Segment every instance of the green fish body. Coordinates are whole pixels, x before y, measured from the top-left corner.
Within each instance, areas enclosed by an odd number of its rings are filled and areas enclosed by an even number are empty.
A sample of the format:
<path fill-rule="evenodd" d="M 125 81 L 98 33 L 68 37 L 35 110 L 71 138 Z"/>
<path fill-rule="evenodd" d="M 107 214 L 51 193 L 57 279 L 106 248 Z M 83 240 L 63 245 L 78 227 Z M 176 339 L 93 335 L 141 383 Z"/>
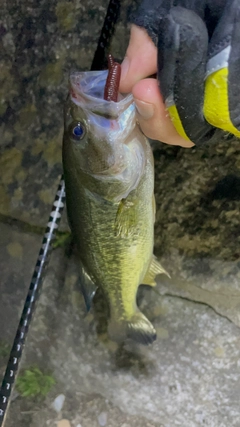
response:
<path fill-rule="evenodd" d="M 66 201 L 69 223 L 77 245 L 82 273 L 81 278 L 86 301 L 93 295 L 96 288 L 101 287 L 108 300 L 110 308 L 109 335 L 113 340 L 120 341 L 130 338 L 143 344 L 151 344 L 156 338 L 156 331 L 150 322 L 139 310 L 135 301 L 139 284 L 155 285 L 155 275 L 166 272 L 153 255 L 155 210 L 154 191 L 154 168 L 152 152 L 149 143 L 136 124 L 135 109 L 132 96 L 121 97 L 117 103 L 103 100 L 103 93 L 107 72 L 95 72 L 75 73 L 70 76 L 70 95 L 65 107 L 65 127 L 63 143 L 63 163 L 66 188 Z"/>

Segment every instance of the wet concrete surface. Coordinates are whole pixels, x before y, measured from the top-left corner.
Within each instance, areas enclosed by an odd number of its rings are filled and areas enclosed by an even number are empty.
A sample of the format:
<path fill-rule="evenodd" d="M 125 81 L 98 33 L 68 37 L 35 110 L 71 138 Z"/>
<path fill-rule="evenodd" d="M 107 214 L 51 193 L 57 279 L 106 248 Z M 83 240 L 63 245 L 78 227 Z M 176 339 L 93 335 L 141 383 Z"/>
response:
<path fill-rule="evenodd" d="M 240 426 L 240 328 L 240 261 L 239 213 L 240 203 L 240 142 L 224 137 L 219 143 L 187 150 L 160 144 L 155 154 L 157 218 L 155 230 L 155 252 L 171 275 L 171 280 L 159 276 L 157 289 L 140 288 L 139 302 L 142 310 L 157 328 L 158 340 L 152 347 L 142 348 L 129 343 L 120 347 L 107 338 L 107 308 L 101 295 L 96 296 L 93 310 L 87 315 L 77 281 L 78 277 L 74 252 L 70 257 L 67 244 L 53 251 L 39 303 L 30 330 L 21 367 L 22 372 L 35 365 L 52 374 L 57 382 L 45 399 L 24 398 L 15 390 L 5 427 L 64 427 L 82 427 L 108 426 L 117 427 L 141 427 L 204 426 L 219 427 Z M 21 311 L 61 173 L 62 108 L 67 91 L 67 77 L 70 69 L 89 69 L 108 2 L 38 2 L 32 0 L 17 6 L 12 0 L 3 6 L 0 25 L 1 51 L 0 128 L 0 221 L 0 270 L 0 376 L 2 377 Z M 128 38 L 127 21 L 133 4 L 124 0 L 121 17 L 112 46 L 114 56 L 121 59 L 124 55 Z M 59 413 L 51 405 L 59 394 L 65 395 L 65 401 Z M 68 230 L 65 213 L 60 230 Z"/>

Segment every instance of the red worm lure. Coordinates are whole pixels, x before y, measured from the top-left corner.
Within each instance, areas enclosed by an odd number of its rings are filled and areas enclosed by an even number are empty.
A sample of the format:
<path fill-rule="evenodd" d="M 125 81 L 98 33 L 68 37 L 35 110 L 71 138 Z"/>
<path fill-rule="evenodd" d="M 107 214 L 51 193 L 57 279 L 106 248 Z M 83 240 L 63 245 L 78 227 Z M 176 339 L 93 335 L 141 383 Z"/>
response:
<path fill-rule="evenodd" d="M 104 99 L 108 101 L 112 101 L 117 102 L 121 72 L 121 66 L 119 63 L 115 62 L 111 54 L 108 57 L 108 68 L 109 70 L 106 82 L 104 93 Z"/>

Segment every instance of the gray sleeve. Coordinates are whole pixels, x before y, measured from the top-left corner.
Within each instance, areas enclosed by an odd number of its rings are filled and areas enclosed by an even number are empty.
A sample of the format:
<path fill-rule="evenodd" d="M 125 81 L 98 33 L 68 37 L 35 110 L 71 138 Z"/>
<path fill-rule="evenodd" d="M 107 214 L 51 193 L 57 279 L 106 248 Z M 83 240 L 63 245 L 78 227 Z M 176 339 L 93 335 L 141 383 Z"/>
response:
<path fill-rule="evenodd" d="M 132 17 L 131 22 L 134 24 L 145 28 L 149 35 L 152 39 L 155 45 L 157 45 L 158 35 L 162 20 L 170 13 L 171 8 L 178 6 L 194 12 L 202 19 L 204 20 L 206 9 L 206 0 L 179 0 L 175 1 L 167 0 L 143 0 L 138 10 Z M 209 0 L 209 3 L 224 2 L 227 0 Z"/>

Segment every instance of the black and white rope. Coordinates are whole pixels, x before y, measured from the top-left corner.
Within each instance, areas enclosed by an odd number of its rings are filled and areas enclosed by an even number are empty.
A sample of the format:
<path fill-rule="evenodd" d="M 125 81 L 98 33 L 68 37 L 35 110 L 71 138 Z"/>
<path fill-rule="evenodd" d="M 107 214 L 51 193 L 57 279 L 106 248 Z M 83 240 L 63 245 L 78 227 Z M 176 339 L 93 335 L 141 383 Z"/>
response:
<path fill-rule="evenodd" d="M 41 248 L 38 257 L 25 303 L 17 331 L 11 351 L 8 363 L 0 392 L 0 426 L 4 425 L 3 424 L 8 405 L 10 395 L 14 384 L 23 350 L 27 333 L 32 317 L 36 302 L 40 292 L 43 279 L 43 274 L 49 260 L 51 242 L 55 239 L 57 229 L 61 218 L 61 214 L 64 207 L 65 189 L 65 184 L 63 178 L 62 178 L 59 185 L 47 226 L 43 239 Z"/>

